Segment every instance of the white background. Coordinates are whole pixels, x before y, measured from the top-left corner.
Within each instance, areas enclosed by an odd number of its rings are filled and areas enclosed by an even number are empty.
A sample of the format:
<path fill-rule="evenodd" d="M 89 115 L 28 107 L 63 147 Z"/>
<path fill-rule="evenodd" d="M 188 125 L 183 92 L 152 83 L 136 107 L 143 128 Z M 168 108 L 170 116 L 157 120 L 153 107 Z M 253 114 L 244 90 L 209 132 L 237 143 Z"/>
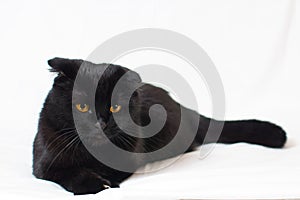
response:
<path fill-rule="evenodd" d="M 11 1 L 5 0 L 0 2 L 0 20 L 1 24 L 0 39 L 1 70 L 0 87 L 1 94 L 0 103 L 1 136 L 0 159 L 0 193 L 8 198 L 20 198 L 37 199 L 51 197 L 66 199 L 73 197 L 54 184 L 34 179 L 31 174 L 32 142 L 36 132 L 38 117 L 44 98 L 51 87 L 54 76 L 48 72 L 47 60 L 56 56 L 70 58 L 85 58 L 100 44 L 111 37 L 126 31 L 141 28 L 160 28 L 172 30 L 185 35 L 199 44 L 208 54 L 216 65 L 224 85 L 226 97 L 226 119 L 257 118 L 272 121 L 283 126 L 288 133 L 289 142 L 285 150 L 275 150 L 243 144 L 227 146 L 218 144 L 213 154 L 204 160 L 198 160 L 196 152 L 187 155 L 172 167 L 157 173 L 132 178 L 123 184 L 121 189 L 108 190 L 95 196 L 95 199 L 113 196 L 117 199 L 129 195 L 131 199 L 135 196 L 147 196 L 183 198 L 245 198 L 300 197 L 299 189 L 300 179 L 299 145 L 300 137 L 298 123 L 300 109 L 299 74 L 300 31 L 299 3 L 295 0 L 214 0 L 204 1 L 150 0 L 146 1 L 134 0 L 112 1 Z M 167 55 L 143 52 L 130 55 L 117 63 L 130 68 L 149 63 L 172 65 L 180 69 L 181 62 Z M 185 105 L 195 109 L 204 114 L 210 115 L 211 107 L 209 96 L 201 80 L 191 79 L 192 84 L 198 98 L 199 106 Z"/>

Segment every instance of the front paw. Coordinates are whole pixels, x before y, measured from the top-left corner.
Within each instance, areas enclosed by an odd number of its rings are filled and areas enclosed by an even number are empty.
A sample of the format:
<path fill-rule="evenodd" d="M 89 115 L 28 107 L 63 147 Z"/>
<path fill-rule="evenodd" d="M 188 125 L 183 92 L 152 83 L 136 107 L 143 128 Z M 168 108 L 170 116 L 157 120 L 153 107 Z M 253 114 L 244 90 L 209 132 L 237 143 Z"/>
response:
<path fill-rule="evenodd" d="M 72 187 L 71 191 L 75 194 L 74 195 L 93 194 L 97 193 L 105 189 L 107 189 L 111 187 L 111 182 L 103 178 L 99 175 L 95 173 L 91 172 L 83 172 L 74 177 L 74 178 L 72 182 Z"/>

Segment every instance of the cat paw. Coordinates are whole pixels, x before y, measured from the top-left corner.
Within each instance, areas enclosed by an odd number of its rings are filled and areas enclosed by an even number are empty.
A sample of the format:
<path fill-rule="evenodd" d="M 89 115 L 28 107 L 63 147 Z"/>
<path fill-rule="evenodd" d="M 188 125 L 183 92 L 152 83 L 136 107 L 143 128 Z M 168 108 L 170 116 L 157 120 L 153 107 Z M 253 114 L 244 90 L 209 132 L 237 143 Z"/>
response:
<path fill-rule="evenodd" d="M 103 178 L 97 174 L 92 172 L 88 173 L 85 172 L 80 174 L 73 179 L 72 187 L 71 191 L 76 195 L 91 194 L 95 194 L 103 190 L 107 189 L 111 187 L 111 182 Z"/>

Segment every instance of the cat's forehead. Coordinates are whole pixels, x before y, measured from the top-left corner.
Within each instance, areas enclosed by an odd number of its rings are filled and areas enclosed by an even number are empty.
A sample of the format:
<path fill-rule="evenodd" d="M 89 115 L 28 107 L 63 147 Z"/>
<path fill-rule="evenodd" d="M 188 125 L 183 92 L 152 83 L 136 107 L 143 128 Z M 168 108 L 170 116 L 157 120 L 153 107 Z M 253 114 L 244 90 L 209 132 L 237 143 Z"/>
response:
<path fill-rule="evenodd" d="M 94 95 L 95 97 L 95 91 L 98 96 L 106 96 L 110 94 L 118 81 L 128 70 L 127 69 L 117 65 L 107 64 L 98 64 L 96 65 L 83 65 L 79 71 L 78 70 L 77 80 L 74 89 L 74 94 L 75 94 L 82 97 L 88 97 Z"/>
<path fill-rule="evenodd" d="M 89 64 L 83 63 L 80 67 L 78 71 L 76 79 L 76 83 L 81 84 L 78 86 L 85 86 L 84 84 L 88 85 L 88 86 L 92 85 L 96 85 L 100 82 L 104 82 L 111 81 L 123 75 L 125 72 L 123 68 L 119 66 L 110 64 Z"/>
<path fill-rule="evenodd" d="M 102 63 L 104 64 L 96 64 L 86 63 L 84 62 L 80 67 L 78 71 L 77 78 L 79 77 L 88 82 L 93 82 L 97 83 L 100 81 L 108 81 L 114 79 L 119 78 L 127 71 L 126 68 L 124 68 L 118 65 L 108 64 Z"/>

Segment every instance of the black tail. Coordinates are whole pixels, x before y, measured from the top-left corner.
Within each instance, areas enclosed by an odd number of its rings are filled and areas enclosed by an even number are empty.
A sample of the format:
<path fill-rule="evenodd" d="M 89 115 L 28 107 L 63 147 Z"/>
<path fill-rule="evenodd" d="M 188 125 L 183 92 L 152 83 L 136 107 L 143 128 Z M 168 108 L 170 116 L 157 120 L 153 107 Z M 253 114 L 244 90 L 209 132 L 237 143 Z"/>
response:
<path fill-rule="evenodd" d="M 272 123 L 263 121 L 253 120 L 229 121 L 224 121 L 223 128 L 221 133 L 215 130 L 222 126 L 222 121 L 218 121 L 201 116 L 201 118 L 198 132 L 196 137 L 196 141 L 201 144 L 212 143 L 216 142 L 230 144 L 234 143 L 243 142 L 261 145 L 274 148 L 282 148 L 284 145 L 287 139 L 285 131 L 280 127 Z M 208 135 L 207 132 L 210 123 L 210 130 Z"/>

